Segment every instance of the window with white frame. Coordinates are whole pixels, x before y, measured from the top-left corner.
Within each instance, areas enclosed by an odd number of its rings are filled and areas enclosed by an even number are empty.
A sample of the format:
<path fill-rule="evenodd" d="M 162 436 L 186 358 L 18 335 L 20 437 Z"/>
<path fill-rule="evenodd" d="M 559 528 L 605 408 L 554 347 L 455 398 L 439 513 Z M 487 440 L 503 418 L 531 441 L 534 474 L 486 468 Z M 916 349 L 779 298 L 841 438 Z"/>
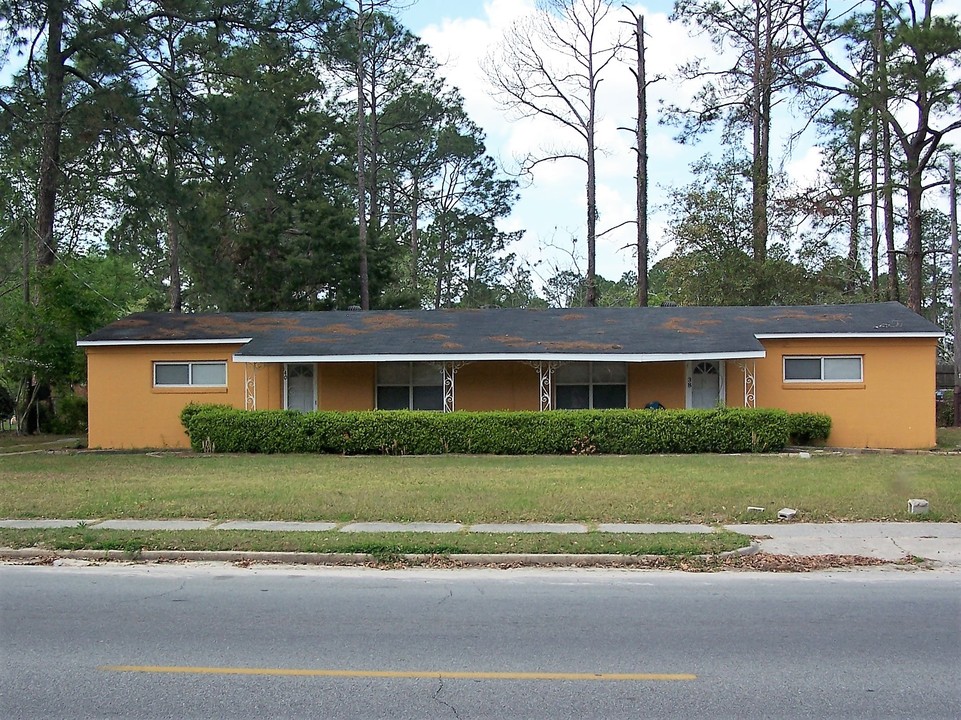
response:
<path fill-rule="evenodd" d="M 377 365 L 377 408 L 384 410 L 435 410 L 440 411 L 444 409 L 443 371 L 440 366 L 428 363 L 414 362 L 388 362 Z"/>
<path fill-rule="evenodd" d="M 783 358 L 783 375 L 785 382 L 863 382 L 863 358 L 859 356 L 794 356 Z"/>
<path fill-rule="evenodd" d="M 153 367 L 153 379 L 155 387 L 226 387 L 227 379 L 226 362 L 154 362 Z"/>
<path fill-rule="evenodd" d="M 627 404 L 627 364 L 615 362 L 575 362 L 559 367 L 554 374 L 555 407 L 559 409 L 606 409 L 625 408 Z"/>

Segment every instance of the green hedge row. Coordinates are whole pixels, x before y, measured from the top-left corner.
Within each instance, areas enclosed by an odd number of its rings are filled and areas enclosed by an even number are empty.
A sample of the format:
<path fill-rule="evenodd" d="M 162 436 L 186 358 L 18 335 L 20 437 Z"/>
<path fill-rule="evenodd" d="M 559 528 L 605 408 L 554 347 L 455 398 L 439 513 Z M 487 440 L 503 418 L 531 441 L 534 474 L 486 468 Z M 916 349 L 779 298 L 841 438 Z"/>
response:
<path fill-rule="evenodd" d="M 831 426 L 831 418 L 825 414 L 805 412 L 789 414 L 789 433 L 792 443 L 798 445 L 807 445 L 825 441 L 830 434 Z"/>
<path fill-rule="evenodd" d="M 721 453 L 778 451 L 789 444 L 794 426 L 821 433 L 817 438 L 826 438 L 831 419 L 817 415 L 800 422 L 786 411 L 762 409 L 553 411 L 549 412 L 457 412 L 451 413 L 386 411 L 301 413 L 281 410 L 245 411 L 222 406 L 188 405 L 180 416 L 195 451 L 262 453 L 402 454 L 423 455 L 452 453 L 517 455 L 534 454 L 586 454 Z"/>

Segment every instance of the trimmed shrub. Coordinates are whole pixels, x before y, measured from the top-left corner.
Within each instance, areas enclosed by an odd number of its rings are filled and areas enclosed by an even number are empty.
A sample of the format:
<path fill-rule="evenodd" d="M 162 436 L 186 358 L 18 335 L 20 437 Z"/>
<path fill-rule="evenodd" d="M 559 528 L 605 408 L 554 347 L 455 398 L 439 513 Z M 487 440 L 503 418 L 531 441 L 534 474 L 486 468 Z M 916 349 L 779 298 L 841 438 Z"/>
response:
<path fill-rule="evenodd" d="M 824 414 L 804 412 L 791 413 L 789 417 L 789 432 L 792 443 L 798 445 L 807 445 L 826 441 L 830 433 L 832 421 L 830 417 Z"/>
<path fill-rule="evenodd" d="M 780 450 L 788 444 L 792 428 L 791 415 L 781 410 L 757 409 L 558 411 L 542 412 L 461 412 L 449 413 L 405 411 L 329 412 L 300 413 L 286 410 L 244 411 L 222 406 L 188 405 L 180 415 L 195 451 L 263 453 L 307 453 L 429 455 L 450 453 L 511 455 L 703 453 L 768 452 Z M 805 427 L 816 425 L 812 420 Z"/>

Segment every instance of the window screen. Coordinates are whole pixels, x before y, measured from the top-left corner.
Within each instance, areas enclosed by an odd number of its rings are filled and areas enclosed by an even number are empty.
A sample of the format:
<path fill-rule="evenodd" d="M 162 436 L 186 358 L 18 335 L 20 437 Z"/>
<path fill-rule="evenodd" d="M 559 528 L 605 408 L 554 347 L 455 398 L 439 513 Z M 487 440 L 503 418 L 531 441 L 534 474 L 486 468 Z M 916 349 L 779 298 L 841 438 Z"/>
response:
<path fill-rule="evenodd" d="M 193 386 L 204 387 L 226 387 L 227 381 L 226 362 L 156 362 L 154 366 L 154 386 L 185 387 Z"/>
<path fill-rule="evenodd" d="M 784 357 L 784 381 L 831 382 L 861 382 L 863 377 L 863 358 L 859 356 L 819 356 L 815 357 Z"/>
<path fill-rule="evenodd" d="M 577 362 L 559 367 L 554 375 L 555 406 L 559 409 L 606 409 L 625 408 L 627 404 L 627 371 L 626 364 L 613 362 Z"/>
<path fill-rule="evenodd" d="M 444 410 L 443 384 L 443 375 L 440 367 L 429 363 L 401 362 L 390 362 L 377 365 L 377 408 L 384 410 Z"/>

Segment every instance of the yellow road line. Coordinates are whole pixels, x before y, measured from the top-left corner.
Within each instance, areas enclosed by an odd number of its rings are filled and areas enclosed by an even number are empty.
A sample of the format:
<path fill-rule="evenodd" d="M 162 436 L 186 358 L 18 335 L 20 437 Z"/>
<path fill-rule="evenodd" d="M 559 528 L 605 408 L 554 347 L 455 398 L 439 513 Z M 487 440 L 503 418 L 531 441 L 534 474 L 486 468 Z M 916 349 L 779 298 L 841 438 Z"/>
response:
<path fill-rule="evenodd" d="M 289 676 L 347 678 L 431 679 L 506 680 L 602 681 L 689 681 L 697 679 L 695 674 L 638 673 L 561 673 L 539 672 L 480 672 L 458 671 L 405 671 L 305 669 L 217 667 L 160 666 L 106 665 L 97 667 L 99 671 L 181 674 L 234 675 Z"/>

